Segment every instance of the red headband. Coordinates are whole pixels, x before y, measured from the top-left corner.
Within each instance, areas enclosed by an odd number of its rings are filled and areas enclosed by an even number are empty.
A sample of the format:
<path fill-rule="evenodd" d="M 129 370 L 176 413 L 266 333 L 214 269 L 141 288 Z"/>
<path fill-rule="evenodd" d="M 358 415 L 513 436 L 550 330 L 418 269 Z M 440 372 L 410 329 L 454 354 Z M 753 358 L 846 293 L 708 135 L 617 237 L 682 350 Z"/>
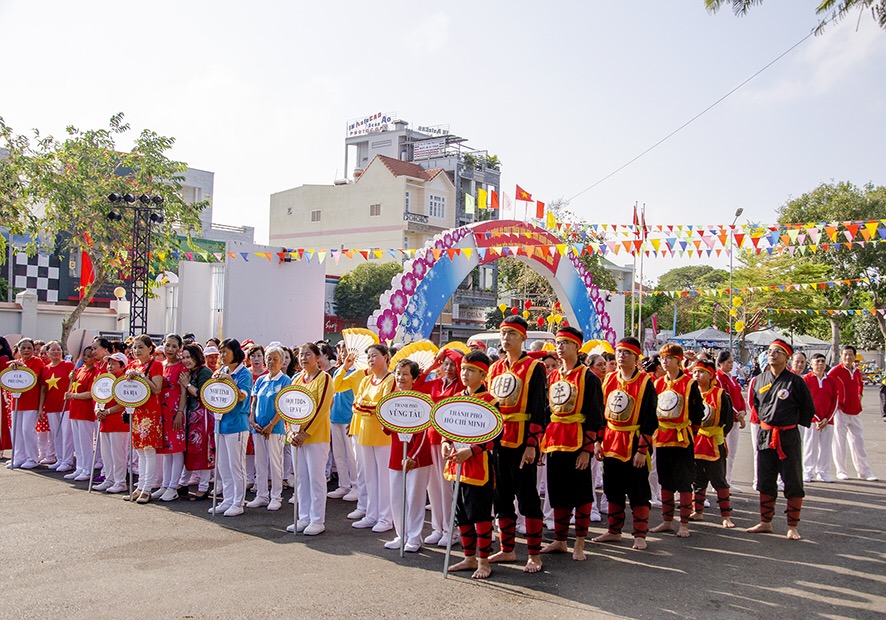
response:
<path fill-rule="evenodd" d="M 500 325 L 500 330 L 509 329 L 516 331 L 526 338 L 527 334 L 527 329 L 518 323 L 512 323 L 502 322 Z"/>
<path fill-rule="evenodd" d="M 711 376 L 715 376 L 716 372 L 715 367 L 713 363 L 707 360 L 700 360 L 696 362 L 694 367 L 700 369 L 707 371 Z"/>
<path fill-rule="evenodd" d="M 488 372 L 489 366 L 483 362 L 477 361 L 472 361 L 470 362 L 462 362 L 462 368 L 475 368 L 483 372 Z"/>
<path fill-rule="evenodd" d="M 793 349 L 789 344 L 782 340 L 776 338 L 769 346 L 775 346 L 783 350 L 786 354 L 789 358 L 793 353 Z"/>
<path fill-rule="evenodd" d="M 573 333 L 563 330 L 557 332 L 555 336 L 555 340 L 563 338 L 575 343 L 581 348 L 582 343 L 581 339 Z"/>
<path fill-rule="evenodd" d="M 630 343 L 618 343 L 616 346 L 616 350 L 621 349 L 626 350 L 633 353 L 639 357 L 643 355 L 640 348 Z"/>

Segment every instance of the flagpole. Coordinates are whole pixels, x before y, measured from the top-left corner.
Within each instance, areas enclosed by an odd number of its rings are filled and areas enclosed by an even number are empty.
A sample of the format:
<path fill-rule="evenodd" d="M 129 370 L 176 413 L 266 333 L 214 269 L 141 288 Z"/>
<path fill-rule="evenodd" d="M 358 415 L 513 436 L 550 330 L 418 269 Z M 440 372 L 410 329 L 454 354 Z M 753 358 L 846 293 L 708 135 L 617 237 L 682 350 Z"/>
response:
<path fill-rule="evenodd" d="M 636 306 L 636 292 L 637 259 L 636 248 L 632 252 L 633 259 L 632 276 L 631 307 L 631 328 L 630 332 L 632 336 L 636 336 L 635 328 L 636 324 L 635 320 Z M 633 222 L 636 227 L 638 225 L 637 210 L 637 202 L 635 202 L 634 209 Z M 635 234 L 638 232 L 635 228 Z"/>
<path fill-rule="evenodd" d="M 643 324 L 642 320 L 643 311 L 642 307 L 643 301 L 643 296 L 642 286 L 644 262 L 644 253 L 646 237 L 645 222 L 645 202 L 642 208 L 641 229 L 640 264 L 640 277 L 638 285 L 638 338 L 641 344 L 641 349 L 645 350 L 643 332 Z"/>

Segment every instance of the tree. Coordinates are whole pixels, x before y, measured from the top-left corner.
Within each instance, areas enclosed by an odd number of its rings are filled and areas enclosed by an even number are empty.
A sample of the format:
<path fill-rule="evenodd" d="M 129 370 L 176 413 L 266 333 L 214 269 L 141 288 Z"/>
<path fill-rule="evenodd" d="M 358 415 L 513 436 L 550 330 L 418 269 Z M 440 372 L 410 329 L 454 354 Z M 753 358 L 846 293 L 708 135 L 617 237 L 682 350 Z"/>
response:
<path fill-rule="evenodd" d="M 374 311 L 380 308 L 380 296 L 390 288 L 392 278 L 403 270 L 400 263 L 387 262 L 385 263 L 365 263 L 346 273 L 341 277 L 335 289 L 334 298 L 337 305 L 337 315 L 343 319 L 359 321 L 362 325 Z"/>
<path fill-rule="evenodd" d="M 181 195 L 182 181 L 187 165 L 166 156 L 176 141 L 145 129 L 136 137 L 131 151 L 123 152 L 118 149 L 117 140 L 126 137 L 130 129 L 121 112 L 110 119 L 108 128 L 85 131 L 69 125 L 63 141 L 34 131 L 34 140 L 16 134 L 0 120 L 0 132 L 10 155 L 0 163 L 3 198 L 0 206 L 19 226 L 40 234 L 49 243 L 62 244 L 52 250 L 68 250 L 76 255 L 84 251 L 92 262 L 94 278 L 75 308 L 63 321 L 60 342 L 65 343 L 69 333 L 98 290 L 116 278 L 118 273 L 128 274 L 132 261 L 133 209 L 122 209 L 122 220 L 109 220 L 107 215 L 111 208 L 107 198 L 112 192 L 163 197 L 163 221 L 152 224 L 152 243 L 155 248 L 177 247 L 177 236 L 200 228 L 199 213 L 208 203 L 186 204 Z"/>
<path fill-rule="evenodd" d="M 821 0 L 815 10 L 816 14 L 823 18 L 815 30 L 816 34 L 821 33 L 828 23 L 840 21 L 848 15 L 851 10 L 858 8 L 861 13 L 866 9 L 870 9 L 872 18 L 876 21 L 881 28 L 886 29 L 886 0 Z M 730 4 L 736 16 L 744 16 L 752 6 L 763 4 L 763 0 L 705 0 L 705 8 L 711 13 L 717 13 L 724 4 Z"/>
<path fill-rule="evenodd" d="M 778 209 L 779 221 L 783 223 L 802 222 L 829 222 L 862 221 L 881 219 L 886 211 L 886 187 L 867 184 L 861 189 L 849 182 L 832 182 L 822 184 L 810 192 L 788 201 Z M 886 247 L 879 243 L 867 243 L 862 248 L 854 244 L 852 248 L 834 248 L 803 257 L 802 261 L 827 266 L 832 279 L 847 279 L 870 278 L 871 282 L 867 290 L 868 297 L 860 296 L 861 290 L 852 287 L 828 289 L 820 293 L 832 307 L 851 307 L 852 303 L 867 299 L 874 309 L 886 309 L 886 280 L 880 276 L 886 261 Z M 839 351 L 841 325 L 846 323 L 845 317 L 830 316 L 832 351 Z M 886 337 L 886 317 L 877 312 L 875 319 L 882 334 Z M 826 233 L 822 232 L 823 239 L 829 240 Z"/>
<path fill-rule="evenodd" d="M 728 326 L 728 319 L 722 298 L 692 295 L 683 296 L 650 295 L 643 300 L 643 317 L 650 317 L 655 313 L 667 314 L 676 309 L 677 317 L 677 335 L 714 325 L 717 311 L 722 319 L 722 327 Z M 655 289 L 659 291 L 685 291 L 723 288 L 728 286 L 729 272 L 722 269 L 715 269 L 708 265 L 676 267 L 661 275 Z M 630 312 L 629 304 L 626 304 L 626 314 Z"/>

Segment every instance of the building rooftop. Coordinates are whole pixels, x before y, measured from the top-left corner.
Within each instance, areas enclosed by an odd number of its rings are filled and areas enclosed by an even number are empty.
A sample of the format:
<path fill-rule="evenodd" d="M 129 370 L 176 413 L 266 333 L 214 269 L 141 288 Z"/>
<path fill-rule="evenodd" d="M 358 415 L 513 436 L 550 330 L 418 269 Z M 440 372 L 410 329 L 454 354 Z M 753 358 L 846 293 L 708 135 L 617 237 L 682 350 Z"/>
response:
<path fill-rule="evenodd" d="M 440 173 L 445 172 L 442 168 L 438 168 L 427 170 L 418 164 L 409 162 L 405 162 L 397 159 L 381 155 L 376 155 L 373 161 L 378 160 L 387 167 L 390 172 L 395 176 L 406 176 L 421 179 L 427 181 L 434 179 Z"/>

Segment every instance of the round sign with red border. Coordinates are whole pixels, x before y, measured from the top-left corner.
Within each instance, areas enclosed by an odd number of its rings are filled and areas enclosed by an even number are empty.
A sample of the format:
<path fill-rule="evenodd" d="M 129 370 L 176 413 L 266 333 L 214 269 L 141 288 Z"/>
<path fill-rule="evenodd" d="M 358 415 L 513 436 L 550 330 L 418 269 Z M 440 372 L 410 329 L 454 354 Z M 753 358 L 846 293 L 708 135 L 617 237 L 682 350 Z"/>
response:
<path fill-rule="evenodd" d="M 427 395 L 413 391 L 403 391 L 390 394 L 382 398 L 379 402 L 376 409 L 376 416 L 382 426 L 395 433 L 413 434 L 418 433 L 428 428 L 431 424 L 431 411 L 433 407 L 433 400 Z"/>
<path fill-rule="evenodd" d="M 144 405 L 149 399 L 151 395 L 151 388 L 147 381 L 143 378 L 138 376 L 131 379 L 123 376 L 115 380 L 112 387 L 113 398 L 121 405 L 128 408 L 135 408 Z"/>
<path fill-rule="evenodd" d="M 239 388 L 231 379 L 213 378 L 206 381 L 201 388 L 200 394 L 202 401 L 207 409 L 216 414 L 223 415 L 233 410 L 239 402 Z"/>
<path fill-rule="evenodd" d="M 106 404 L 114 399 L 114 395 L 113 388 L 117 378 L 112 373 L 103 373 L 96 377 L 91 387 L 91 396 L 94 402 L 98 404 Z"/>
<path fill-rule="evenodd" d="M 283 420 L 294 425 L 303 425 L 311 421 L 317 413 L 317 404 L 314 395 L 307 389 L 299 385 L 289 385 L 279 391 L 275 399 L 275 406 L 278 413 Z"/>
<path fill-rule="evenodd" d="M 0 383 L 5 390 L 15 394 L 19 394 L 30 390 L 37 382 L 37 375 L 29 368 L 25 366 L 20 366 L 17 368 L 7 368 L 0 373 Z"/>
<path fill-rule="evenodd" d="M 483 443 L 497 437 L 503 429 L 503 422 L 501 414 L 495 407 L 483 400 L 467 396 L 456 396 L 442 400 L 433 407 L 431 414 L 431 422 L 434 428 L 444 437 L 456 442 L 468 444 Z"/>

